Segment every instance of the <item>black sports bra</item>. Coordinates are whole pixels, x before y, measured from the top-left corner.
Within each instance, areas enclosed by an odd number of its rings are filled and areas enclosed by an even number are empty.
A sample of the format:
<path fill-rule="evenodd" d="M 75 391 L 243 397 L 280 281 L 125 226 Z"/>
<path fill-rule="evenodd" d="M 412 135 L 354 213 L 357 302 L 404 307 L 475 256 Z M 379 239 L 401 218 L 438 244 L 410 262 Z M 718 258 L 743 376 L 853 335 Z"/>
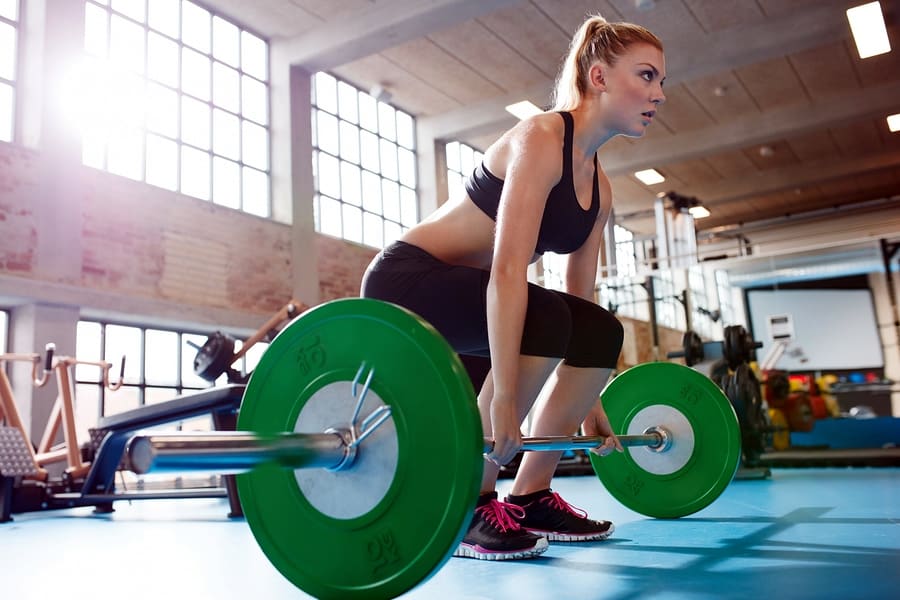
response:
<path fill-rule="evenodd" d="M 565 127 L 563 149 L 563 169 L 561 178 L 549 193 L 543 214 L 535 250 L 538 255 L 550 251 L 560 254 L 572 253 L 583 245 L 595 224 L 599 211 L 599 188 L 597 180 L 597 160 L 595 154 L 592 198 L 590 206 L 586 211 L 579 205 L 573 181 L 572 156 L 574 122 L 570 113 L 560 111 Z M 473 172 L 465 181 L 465 189 L 472 201 L 486 214 L 495 220 L 504 182 L 486 169 L 483 163 L 475 167 Z"/>

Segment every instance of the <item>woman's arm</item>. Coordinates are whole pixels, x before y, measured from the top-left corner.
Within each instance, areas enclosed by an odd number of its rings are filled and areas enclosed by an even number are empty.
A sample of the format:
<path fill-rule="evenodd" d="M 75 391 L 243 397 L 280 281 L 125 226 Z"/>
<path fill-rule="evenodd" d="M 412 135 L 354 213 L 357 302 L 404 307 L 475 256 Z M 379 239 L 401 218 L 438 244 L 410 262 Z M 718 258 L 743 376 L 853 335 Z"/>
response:
<path fill-rule="evenodd" d="M 594 303 L 594 295 L 599 258 L 599 254 L 607 219 L 610 213 L 612 192 L 610 183 L 607 177 L 599 168 L 597 173 L 600 197 L 600 210 L 593 228 L 588 238 L 582 246 L 567 256 L 564 280 L 564 291 L 590 301 Z"/>
<path fill-rule="evenodd" d="M 523 329 L 527 306 L 527 270 L 534 253 L 544 208 L 550 191 L 559 180 L 562 172 L 562 120 L 555 115 L 543 115 L 519 124 L 498 154 L 499 162 L 505 162 L 504 185 L 497 216 L 493 255 L 487 294 L 487 318 L 494 390 L 491 411 L 492 432 L 495 442 L 491 458 L 503 465 L 513 458 L 521 445 L 520 423 L 518 418 L 519 376 L 518 368 Z"/>

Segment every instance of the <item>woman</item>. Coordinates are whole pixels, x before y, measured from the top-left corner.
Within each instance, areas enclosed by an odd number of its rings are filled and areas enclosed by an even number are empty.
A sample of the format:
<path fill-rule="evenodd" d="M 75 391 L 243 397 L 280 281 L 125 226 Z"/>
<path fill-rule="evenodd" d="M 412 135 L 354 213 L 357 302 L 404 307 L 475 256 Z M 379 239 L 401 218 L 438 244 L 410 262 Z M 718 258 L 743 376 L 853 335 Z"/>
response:
<path fill-rule="evenodd" d="M 499 502 L 495 489 L 499 468 L 513 458 L 521 446 L 521 423 L 534 404 L 532 436 L 571 435 L 581 426 L 585 435 L 606 435 L 604 444 L 593 451 L 602 456 L 622 449 L 597 398 L 616 364 L 624 333 L 616 318 L 593 302 L 600 244 L 613 199 L 609 181 L 597 163 L 597 148 L 616 135 L 641 137 L 665 98 L 661 88 L 666 74 L 662 45 L 656 36 L 638 25 L 606 22 L 601 16 L 588 18 L 574 36 L 557 84 L 554 110 L 520 122 L 490 146 L 466 184 L 466 195 L 449 201 L 376 257 L 363 278 L 362 295 L 400 304 L 423 317 L 439 330 L 470 367 L 481 361 L 491 367 L 477 398 L 485 435 L 494 439 L 494 449 L 486 458 L 481 494 L 470 527 L 455 555 L 494 560 L 532 557 L 546 551 L 548 541 L 582 541 L 608 538 L 614 528 L 609 521 L 594 521 L 549 489 L 561 452 L 525 453 L 508 496 Z M 527 266 L 547 250 L 568 255 L 564 292 L 548 290 L 527 282 Z"/>

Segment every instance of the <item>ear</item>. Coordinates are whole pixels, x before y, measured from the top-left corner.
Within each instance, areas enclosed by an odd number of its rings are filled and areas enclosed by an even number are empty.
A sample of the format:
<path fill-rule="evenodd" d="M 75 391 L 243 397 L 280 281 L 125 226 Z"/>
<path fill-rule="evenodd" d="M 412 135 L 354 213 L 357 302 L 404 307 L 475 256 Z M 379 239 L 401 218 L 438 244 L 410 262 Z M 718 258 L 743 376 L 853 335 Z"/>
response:
<path fill-rule="evenodd" d="M 588 75 L 588 79 L 590 86 L 600 91 L 606 91 L 606 83 L 605 79 L 607 68 L 602 62 L 594 62 L 590 68 Z"/>

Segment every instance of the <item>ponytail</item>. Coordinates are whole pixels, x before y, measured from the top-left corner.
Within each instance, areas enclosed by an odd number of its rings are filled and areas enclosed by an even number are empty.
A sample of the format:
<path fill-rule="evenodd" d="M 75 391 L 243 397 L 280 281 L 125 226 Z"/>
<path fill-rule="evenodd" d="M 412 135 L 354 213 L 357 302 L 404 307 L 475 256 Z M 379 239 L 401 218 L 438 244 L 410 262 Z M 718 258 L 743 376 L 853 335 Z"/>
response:
<path fill-rule="evenodd" d="M 636 43 L 647 43 L 662 51 L 662 43 L 652 32 L 638 25 L 627 23 L 609 23 L 601 15 L 592 15 L 585 20 L 573 36 L 565 59 L 556 82 L 553 109 L 559 111 L 573 110 L 580 105 L 587 91 L 587 78 L 591 65 L 598 60 L 612 66 L 620 55 L 626 51 L 629 46 Z"/>

